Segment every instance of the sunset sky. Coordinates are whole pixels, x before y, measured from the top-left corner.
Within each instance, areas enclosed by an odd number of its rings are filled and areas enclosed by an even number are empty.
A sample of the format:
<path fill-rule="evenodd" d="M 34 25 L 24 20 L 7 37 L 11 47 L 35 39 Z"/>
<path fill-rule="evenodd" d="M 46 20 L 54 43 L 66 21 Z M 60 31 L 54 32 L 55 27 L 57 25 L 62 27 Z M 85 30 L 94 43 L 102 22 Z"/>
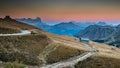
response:
<path fill-rule="evenodd" d="M 41 17 L 43 21 L 51 20 L 54 21 L 104 21 L 111 22 L 113 21 L 120 22 L 120 0 L 0 0 L 0 17 L 4 17 L 5 15 L 9 15 L 15 18 L 23 18 L 21 17 L 30 18 Z"/>

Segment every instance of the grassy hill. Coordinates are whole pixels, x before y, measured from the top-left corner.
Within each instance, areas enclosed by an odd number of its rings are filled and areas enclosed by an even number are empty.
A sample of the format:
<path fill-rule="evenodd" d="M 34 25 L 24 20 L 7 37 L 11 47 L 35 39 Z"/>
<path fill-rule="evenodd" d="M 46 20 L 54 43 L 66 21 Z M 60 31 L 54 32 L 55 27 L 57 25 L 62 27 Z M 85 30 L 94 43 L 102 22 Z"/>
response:
<path fill-rule="evenodd" d="M 16 36 L 0 36 L 0 60 L 4 62 L 12 62 L 16 61 L 21 62 L 24 64 L 29 65 L 40 65 L 46 63 L 44 64 L 51 63 L 52 63 L 68 59 L 71 57 L 79 55 L 82 53 L 83 53 L 89 50 L 85 50 L 84 52 L 85 47 L 84 49 L 80 48 L 78 49 L 74 47 L 75 48 L 71 47 L 70 47 L 67 45 L 62 44 L 64 43 L 56 42 L 55 39 L 60 39 L 64 41 L 66 39 L 58 38 L 61 36 L 54 35 L 46 32 L 42 30 L 36 28 L 32 26 L 19 22 L 16 21 L 12 19 L 8 20 L 4 19 L 0 19 L 0 30 L 1 34 L 12 33 L 16 33 L 21 31 L 22 30 L 28 30 L 36 33 L 30 35 Z M 55 37 L 57 38 L 52 38 Z M 55 61 L 54 59 L 55 57 Z"/>
<path fill-rule="evenodd" d="M 96 48 L 97 48 L 98 52 L 96 53 L 91 57 L 86 60 L 83 61 L 78 63 L 78 64 L 75 65 L 76 68 L 82 68 L 80 67 L 89 68 L 120 68 L 120 63 L 119 65 L 120 61 L 120 49 L 112 46 L 109 46 L 105 44 L 101 44 L 93 42 L 90 42 L 89 44 Z"/>
<path fill-rule="evenodd" d="M 13 19 L 9 20 L 3 19 L 0 18 L 0 27 L 6 27 L 11 28 L 15 29 L 13 28 L 24 29 L 34 29 L 35 27 L 22 23 L 17 21 Z"/>

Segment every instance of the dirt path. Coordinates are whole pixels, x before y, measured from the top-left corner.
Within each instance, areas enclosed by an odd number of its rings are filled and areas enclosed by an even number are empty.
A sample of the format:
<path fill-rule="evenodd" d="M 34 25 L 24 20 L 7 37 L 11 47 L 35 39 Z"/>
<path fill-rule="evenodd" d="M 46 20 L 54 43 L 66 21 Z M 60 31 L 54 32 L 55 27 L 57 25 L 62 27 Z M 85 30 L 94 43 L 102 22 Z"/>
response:
<path fill-rule="evenodd" d="M 69 59 L 65 61 L 59 62 L 49 65 L 47 65 L 39 68 L 63 68 L 68 66 L 69 67 L 74 68 L 74 65 L 80 61 L 82 61 L 92 56 L 96 51 L 96 49 L 91 47 L 91 46 L 85 43 L 82 43 L 83 45 L 90 49 L 90 52 L 86 53 L 83 54 Z"/>
<path fill-rule="evenodd" d="M 18 33 L 8 34 L 0 34 L 0 36 L 14 36 L 23 35 L 27 35 L 31 34 L 31 31 L 27 30 L 23 30 L 23 31 L 20 32 L 22 33 Z"/>

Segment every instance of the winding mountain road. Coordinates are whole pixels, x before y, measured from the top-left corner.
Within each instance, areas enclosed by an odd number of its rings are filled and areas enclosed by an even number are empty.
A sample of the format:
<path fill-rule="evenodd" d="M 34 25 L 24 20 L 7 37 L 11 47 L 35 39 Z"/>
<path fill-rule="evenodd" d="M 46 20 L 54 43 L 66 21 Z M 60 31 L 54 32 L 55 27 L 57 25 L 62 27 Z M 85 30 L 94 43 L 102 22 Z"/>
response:
<path fill-rule="evenodd" d="M 81 55 L 71 58 L 65 61 L 55 63 L 48 65 L 46 65 L 39 68 L 63 68 L 68 66 L 69 67 L 74 68 L 74 65 L 81 61 L 82 61 L 92 56 L 96 51 L 96 49 L 85 43 L 82 43 L 82 44 L 90 49 L 90 52 L 85 53 Z M 21 33 L 5 34 L 0 34 L 0 36 L 14 36 L 23 35 L 27 35 L 31 34 L 31 31 L 27 30 L 23 30 L 22 32 L 21 30 Z M 67 44 L 67 43 L 66 42 L 66 44 Z"/>
<path fill-rule="evenodd" d="M 22 30 L 21 33 L 17 33 L 9 34 L 0 34 L 0 36 L 14 36 L 23 35 L 27 35 L 31 34 L 31 31 L 27 30 Z"/>

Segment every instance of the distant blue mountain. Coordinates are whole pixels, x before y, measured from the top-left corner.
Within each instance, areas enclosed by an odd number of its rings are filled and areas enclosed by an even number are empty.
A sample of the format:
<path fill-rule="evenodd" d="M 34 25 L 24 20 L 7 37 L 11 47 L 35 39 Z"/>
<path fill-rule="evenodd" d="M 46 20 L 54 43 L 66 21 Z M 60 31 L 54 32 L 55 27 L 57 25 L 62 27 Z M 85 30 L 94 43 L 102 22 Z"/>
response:
<path fill-rule="evenodd" d="M 83 38 L 89 38 L 91 40 L 101 40 L 101 39 L 106 37 L 112 34 L 112 31 L 113 33 L 115 29 L 111 26 L 107 26 L 95 25 L 91 25 L 89 26 L 83 30 L 79 32 L 77 32 L 79 33 L 75 36 L 79 38 L 85 37 Z"/>
<path fill-rule="evenodd" d="M 25 18 L 15 19 L 17 20 L 25 23 L 29 23 L 33 24 L 42 23 L 41 18 L 37 17 L 35 19 L 29 18 Z"/>
<path fill-rule="evenodd" d="M 76 35 L 76 32 L 77 34 L 80 30 L 84 29 L 78 25 L 77 25 L 72 22 L 67 22 L 69 23 L 63 22 L 62 23 L 51 26 L 44 23 L 43 23 L 39 17 L 38 17 L 34 19 L 30 18 L 24 18 L 16 19 L 16 20 L 27 24 L 32 25 L 36 27 L 44 30 L 55 34 L 63 35 L 67 35 L 72 36 Z"/>
<path fill-rule="evenodd" d="M 16 19 L 16 20 L 27 24 L 32 25 L 36 27 L 44 30 L 48 30 L 50 27 L 50 26 L 42 22 L 41 18 L 37 17 L 35 19 L 29 18 L 22 18 Z"/>
<path fill-rule="evenodd" d="M 79 22 L 77 23 L 75 22 L 73 23 L 83 28 L 85 28 L 91 25 L 94 25 L 96 23 L 92 22 L 88 22 L 82 23 L 84 22 Z"/>
<path fill-rule="evenodd" d="M 106 23 L 101 21 L 96 24 L 96 25 L 105 26 L 109 24 Z"/>
<path fill-rule="evenodd" d="M 98 25 L 103 26 L 110 25 L 105 22 L 99 21 L 98 23 L 94 22 L 87 22 L 83 23 L 79 22 L 80 23 L 76 23 L 74 24 L 81 26 L 79 27 L 85 28 L 91 25 Z"/>
<path fill-rule="evenodd" d="M 96 23 L 92 22 L 83 23 L 69 22 L 64 22 L 54 25 L 50 25 L 52 26 L 45 24 L 47 23 L 43 23 L 41 19 L 42 18 L 36 17 L 35 19 L 29 18 L 25 18 L 15 19 L 18 21 L 23 22 L 27 24 L 32 25 L 40 29 L 42 29 L 48 32 L 55 33 L 53 34 L 65 35 L 74 36 L 79 32 L 87 27 L 91 25 L 99 25 L 103 26 L 108 25 L 104 22 L 100 22 Z"/>
<path fill-rule="evenodd" d="M 66 35 L 73 36 L 81 30 L 84 28 L 81 28 L 81 27 L 77 25 L 72 22 L 67 22 L 69 23 L 64 22 L 63 23 L 57 24 L 51 27 L 48 31 L 49 32 L 61 35 Z"/>

